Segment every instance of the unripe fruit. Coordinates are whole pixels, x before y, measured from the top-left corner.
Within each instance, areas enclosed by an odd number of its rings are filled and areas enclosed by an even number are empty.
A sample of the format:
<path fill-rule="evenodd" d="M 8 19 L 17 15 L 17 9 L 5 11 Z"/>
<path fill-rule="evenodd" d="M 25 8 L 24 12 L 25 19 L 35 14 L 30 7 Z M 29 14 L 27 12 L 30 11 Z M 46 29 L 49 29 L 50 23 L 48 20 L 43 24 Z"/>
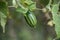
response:
<path fill-rule="evenodd" d="M 37 23 L 36 17 L 35 16 L 32 12 L 28 11 L 25 15 L 26 16 L 24 16 L 26 21 L 31 27 L 35 27 Z"/>

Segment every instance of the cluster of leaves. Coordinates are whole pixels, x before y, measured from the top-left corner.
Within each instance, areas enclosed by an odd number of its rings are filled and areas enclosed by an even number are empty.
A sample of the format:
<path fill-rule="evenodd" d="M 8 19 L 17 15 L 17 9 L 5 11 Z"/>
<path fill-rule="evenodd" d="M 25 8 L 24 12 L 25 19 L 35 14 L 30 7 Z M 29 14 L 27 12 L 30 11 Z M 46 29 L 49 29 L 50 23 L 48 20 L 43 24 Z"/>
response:
<path fill-rule="evenodd" d="M 29 25 L 33 26 L 32 25 L 34 26 L 34 25 L 36 25 L 36 22 L 37 21 L 35 15 L 32 13 L 32 11 L 34 11 L 36 9 L 36 3 L 30 0 L 12 0 L 13 7 L 16 9 L 16 11 L 23 14 Z M 8 7 L 10 7 L 10 6 L 8 6 L 8 2 L 6 0 L 0 1 L 0 14 L 1 15 L 0 18 L 1 19 L 0 22 L 2 27 L 3 27 L 3 32 L 5 32 L 5 26 L 7 21 L 7 16 L 9 18 L 10 15 L 9 15 L 9 10 Z M 31 11 L 29 12 L 29 11 Z M 28 15 L 30 15 L 28 16 Z M 30 12 L 31 12 L 31 13 Z M 35 21 L 34 20 L 35 20 Z"/>
<path fill-rule="evenodd" d="M 55 29 L 57 36 L 57 38 L 60 38 L 60 28 L 59 30 L 60 26 L 60 20 L 59 22 L 60 18 L 60 14 L 59 11 L 60 13 L 59 9 L 60 1 L 59 0 L 55 1 L 57 0 L 54 0 L 52 7 L 52 11 L 51 9 L 53 17 L 53 21 L 55 25 Z"/>
<path fill-rule="evenodd" d="M 0 5 L 0 24 L 1 22 L 0 26 L 1 25 L 3 29 L 3 32 L 5 32 L 5 26 L 7 19 L 7 6 L 5 2 L 4 1 L 2 2 L 1 0 Z"/>

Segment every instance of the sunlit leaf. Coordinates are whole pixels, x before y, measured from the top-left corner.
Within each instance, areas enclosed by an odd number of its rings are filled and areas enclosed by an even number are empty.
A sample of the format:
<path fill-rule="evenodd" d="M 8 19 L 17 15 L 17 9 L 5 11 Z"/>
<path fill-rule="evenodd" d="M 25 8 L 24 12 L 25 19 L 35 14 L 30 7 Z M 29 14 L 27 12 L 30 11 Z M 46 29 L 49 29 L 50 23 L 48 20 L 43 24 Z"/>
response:
<path fill-rule="evenodd" d="M 60 38 L 60 14 L 58 14 L 59 6 L 59 4 L 54 4 L 56 5 L 53 5 L 52 9 L 53 21 L 55 25 L 55 29 L 57 34 L 57 38 Z"/>
<path fill-rule="evenodd" d="M 33 3 L 33 1 L 31 0 L 20 0 L 20 3 L 29 5 Z"/>
<path fill-rule="evenodd" d="M 7 20 L 7 6 L 5 2 L 0 2 L 0 13 L 1 25 L 3 29 L 3 33 L 5 33 L 5 27 Z"/>
<path fill-rule="evenodd" d="M 32 4 L 34 2 L 31 0 L 26 0 L 24 3 L 28 5 Z"/>
<path fill-rule="evenodd" d="M 12 0 L 12 2 L 13 6 L 17 8 L 18 6 L 16 2 L 16 0 Z"/>
<path fill-rule="evenodd" d="M 50 12 L 51 10 L 51 6 L 50 8 L 52 0 L 49 0 L 49 2 L 46 6 L 47 10 L 48 8 Z"/>
<path fill-rule="evenodd" d="M 20 3 L 20 9 L 25 10 L 26 7 L 28 9 L 31 11 L 34 11 L 36 8 L 36 2 L 34 2 L 31 0 L 20 0 L 19 5 Z M 24 7 L 25 7 L 25 8 L 24 8 Z"/>
<path fill-rule="evenodd" d="M 24 8 L 24 9 L 20 7 L 19 7 L 15 9 L 17 10 L 16 11 L 21 13 L 25 13 L 29 10 L 26 8 Z"/>
<path fill-rule="evenodd" d="M 36 8 L 36 3 L 33 3 L 27 7 L 32 11 L 34 11 Z"/>
<path fill-rule="evenodd" d="M 2 13 L 1 11 L 0 13 L 1 17 L 0 15 L 1 23 L 2 28 L 3 26 L 3 32 L 5 32 L 5 30 L 6 20 L 7 16 Z"/>

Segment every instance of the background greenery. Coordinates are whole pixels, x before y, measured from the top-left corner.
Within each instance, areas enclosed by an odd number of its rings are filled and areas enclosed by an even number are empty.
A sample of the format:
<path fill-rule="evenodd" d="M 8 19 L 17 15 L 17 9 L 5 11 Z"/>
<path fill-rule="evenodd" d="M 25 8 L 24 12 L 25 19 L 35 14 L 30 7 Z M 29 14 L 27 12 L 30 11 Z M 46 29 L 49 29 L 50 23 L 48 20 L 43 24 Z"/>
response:
<path fill-rule="evenodd" d="M 60 40 L 60 0 L 18 0 L 20 1 L 19 4 L 20 3 L 24 6 L 18 7 L 17 3 L 18 4 L 19 3 L 14 2 L 14 0 L 0 0 L 0 40 Z M 26 22 L 23 14 L 27 12 L 28 10 L 29 8 L 31 12 L 32 11 L 34 12 L 32 13 L 36 16 L 37 20 L 37 23 L 36 28 L 29 26 L 27 22 Z M 24 2 L 28 4 L 26 6 L 24 3 Z M 25 7 L 27 8 L 22 8 Z M 31 6 L 30 4 L 31 2 Z"/>

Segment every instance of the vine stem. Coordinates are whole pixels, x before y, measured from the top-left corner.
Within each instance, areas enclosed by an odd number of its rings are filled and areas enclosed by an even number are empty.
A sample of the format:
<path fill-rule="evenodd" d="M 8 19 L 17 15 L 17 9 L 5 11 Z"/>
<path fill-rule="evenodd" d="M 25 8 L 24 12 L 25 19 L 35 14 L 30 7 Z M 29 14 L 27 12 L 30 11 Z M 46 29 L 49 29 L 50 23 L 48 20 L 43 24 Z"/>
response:
<path fill-rule="evenodd" d="M 36 10 L 42 10 L 44 9 L 36 8 Z M 10 7 L 16 7 L 14 6 L 7 6 Z"/>
<path fill-rule="evenodd" d="M 42 10 L 44 9 L 36 8 L 36 10 Z"/>

